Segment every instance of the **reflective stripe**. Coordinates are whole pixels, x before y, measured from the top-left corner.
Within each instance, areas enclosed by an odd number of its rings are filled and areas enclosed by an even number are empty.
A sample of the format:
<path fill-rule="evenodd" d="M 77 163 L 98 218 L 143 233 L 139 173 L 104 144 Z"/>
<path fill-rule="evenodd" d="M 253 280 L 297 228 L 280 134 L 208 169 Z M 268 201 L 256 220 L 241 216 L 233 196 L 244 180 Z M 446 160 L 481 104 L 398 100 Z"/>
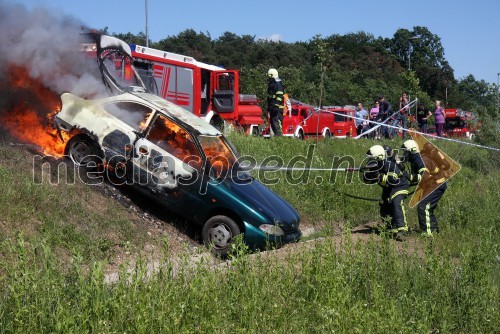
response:
<path fill-rule="evenodd" d="M 446 179 L 445 178 L 441 178 L 435 181 L 437 182 L 435 183 L 440 184 L 446 181 Z"/>
<path fill-rule="evenodd" d="M 387 181 L 388 176 L 385 174 L 382 176 L 381 185 L 381 186 L 385 186 Z"/>
<path fill-rule="evenodd" d="M 425 210 L 426 228 L 426 233 L 428 234 L 432 234 L 431 230 L 430 219 L 430 207 L 431 203 L 430 202 L 426 204 Z"/>
<path fill-rule="evenodd" d="M 388 176 L 392 176 L 394 178 L 398 179 L 399 177 L 399 175 L 393 172 L 391 172 L 387 173 Z"/>
<path fill-rule="evenodd" d="M 400 227 L 399 230 L 404 231 L 408 231 L 408 228 L 406 216 L 405 209 L 403 205 L 403 201 L 401 201 L 401 206 L 403 214 L 404 223 L 404 227 Z"/>
<path fill-rule="evenodd" d="M 408 227 L 406 226 L 402 227 L 391 229 L 393 228 L 386 230 L 390 233 L 404 232 L 408 232 Z"/>
<path fill-rule="evenodd" d="M 408 195 L 408 190 L 400 190 L 396 192 L 389 198 L 389 201 L 394 199 L 397 196 L 402 194 L 407 195 Z"/>
<path fill-rule="evenodd" d="M 421 174 L 425 172 L 426 170 L 428 173 L 428 169 L 424 167 L 420 169 L 419 168 L 418 174 Z"/>

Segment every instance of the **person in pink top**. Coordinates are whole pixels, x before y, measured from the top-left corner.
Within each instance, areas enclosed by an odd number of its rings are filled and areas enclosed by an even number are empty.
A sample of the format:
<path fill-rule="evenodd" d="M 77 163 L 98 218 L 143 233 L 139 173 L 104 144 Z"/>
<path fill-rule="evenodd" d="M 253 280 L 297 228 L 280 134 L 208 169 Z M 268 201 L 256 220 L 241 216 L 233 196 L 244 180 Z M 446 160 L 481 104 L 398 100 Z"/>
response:
<path fill-rule="evenodd" d="M 444 136 L 443 135 L 443 131 L 445 122 L 445 112 L 443 108 L 441 106 L 441 101 L 437 100 L 436 101 L 436 108 L 434 112 L 435 123 L 436 127 L 437 136 L 440 137 Z"/>
<path fill-rule="evenodd" d="M 375 101 L 375 105 L 374 107 L 370 109 L 370 120 L 373 121 L 378 122 L 380 121 L 379 114 L 379 102 L 377 101 Z M 380 139 L 379 130 L 378 128 L 377 130 L 373 131 L 370 135 L 371 138 Z M 377 125 L 373 123 L 372 123 L 370 123 L 370 128 L 371 128 Z"/>

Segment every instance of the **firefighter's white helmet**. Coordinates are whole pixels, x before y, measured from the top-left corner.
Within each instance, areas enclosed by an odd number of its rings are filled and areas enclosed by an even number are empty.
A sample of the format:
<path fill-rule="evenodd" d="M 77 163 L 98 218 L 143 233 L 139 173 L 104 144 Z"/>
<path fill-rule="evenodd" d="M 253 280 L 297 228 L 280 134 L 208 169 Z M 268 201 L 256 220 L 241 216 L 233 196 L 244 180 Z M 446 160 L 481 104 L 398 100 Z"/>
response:
<path fill-rule="evenodd" d="M 368 157 L 371 157 L 377 160 L 377 161 L 381 161 L 385 159 L 386 157 L 386 151 L 383 146 L 379 145 L 373 145 L 366 153 Z"/>
<path fill-rule="evenodd" d="M 272 68 L 268 70 L 268 77 L 271 78 L 276 78 L 274 79 L 278 78 L 278 71 L 276 69 Z"/>
<path fill-rule="evenodd" d="M 407 140 L 403 143 L 402 148 L 411 153 L 411 154 L 415 154 L 419 152 L 419 149 L 417 143 L 413 140 L 409 139 L 411 140 Z"/>

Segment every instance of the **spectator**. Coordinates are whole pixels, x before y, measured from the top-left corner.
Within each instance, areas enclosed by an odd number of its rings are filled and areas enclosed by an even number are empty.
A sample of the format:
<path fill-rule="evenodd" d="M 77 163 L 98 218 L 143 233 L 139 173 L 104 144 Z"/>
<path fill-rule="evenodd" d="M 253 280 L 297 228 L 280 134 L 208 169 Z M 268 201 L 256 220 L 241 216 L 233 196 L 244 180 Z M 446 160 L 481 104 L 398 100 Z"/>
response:
<path fill-rule="evenodd" d="M 368 119 L 369 119 L 368 113 L 363 116 L 364 121 L 363 119 L 361 126 L 361 130 L 360 134 L 367 132 L 370 128 L 370 123 Z"/>
<path fill-rule="evenodd" d="M 405 113 L 408 109 L 408 102 L 407 93 L 405 92 L 403 92 L 401 98 L 400 96 L 399 105 L 399 109 L 405 109 Z"/>
<path fill-rule="evenodd" d="M 362 131 L 362 124 L 363 120 L 368 113 L 363 107 L 362 103 L 358 103 L 358 107 L 355 113 L 355 115 L 356 119 L 355 119 L 357 135 L 360 135 Z"/>
<path fill-rule="evenodd" d="M 427 130 L 428 118 L 432 116 L 432 113 L 426 108 L 424 103 L 419 103 L 416 116 L 417 117 L 417 121 L 420 132 L 427 133 Z"/>
<path fill-rule="evenodd" d="M 383 95 L 378 96 L 379 104 L 379 117 L 381 122 L 383 122 L 387 120 L 392 114 L 392 104 L 385 100 L 385 99 Z M 391 136 L 391 132 L 389 128 L 385 126 L 382 126 L 381 133 L 386 138 L 390 138 Z"/>
<path fill-rule="evenodd" d="M 436 127 L 437 136 L 439 137 L 443 137 L 443 132 L 445 120 L 445 114 L 444 110 L 441 106 L 441 101 L 437 100 L 436 101 L 436 108 L 434 112 L 434 115 Z"/>
<path fill-rule="evenodd" d="M 400 113 L 396 115 L 396 119 L 400 121 L 403 128 L 407 128 L 406 122 L 406 118 L 409 113 L 409 103 L 406 92 L 403 92 L 399 102 L 399 107 Z"/>
<path fill-rule="evenodd" d="M 370 111 L 370 120 L 374 122 L 379 122 L 380 118 L 379 117 L 379 102 L 377 101 L 375 101 L 375 105 Z M 371 133 L 371 138 L 380 139 L 379 132 L 379 130 L 377 129 Z M 370 128 L 373 128 L 376 124 L 374 123 L 370 123 Z"/>

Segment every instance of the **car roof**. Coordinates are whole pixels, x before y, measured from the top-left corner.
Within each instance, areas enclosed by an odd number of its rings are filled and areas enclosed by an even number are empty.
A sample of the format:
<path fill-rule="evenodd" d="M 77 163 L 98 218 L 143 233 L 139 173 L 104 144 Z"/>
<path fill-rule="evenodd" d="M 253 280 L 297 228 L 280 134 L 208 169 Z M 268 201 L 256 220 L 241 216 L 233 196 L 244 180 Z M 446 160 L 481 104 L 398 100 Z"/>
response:
<path fill-rule="evenodd" d="M 147 93 L 128 92 L 121 94 L 101 99 L 100 102 L 104 103 L 124 101 L 128 101 L 149 104 L 154 109 L 159 111 L 165 115 L 176 121 L 181 125 L 190 128 L 199 134 L 214 136 L 220 136 L 222 133 L 205 121 L 183 108 L 178 106 L 173 103 L 155 95 Z"/>

